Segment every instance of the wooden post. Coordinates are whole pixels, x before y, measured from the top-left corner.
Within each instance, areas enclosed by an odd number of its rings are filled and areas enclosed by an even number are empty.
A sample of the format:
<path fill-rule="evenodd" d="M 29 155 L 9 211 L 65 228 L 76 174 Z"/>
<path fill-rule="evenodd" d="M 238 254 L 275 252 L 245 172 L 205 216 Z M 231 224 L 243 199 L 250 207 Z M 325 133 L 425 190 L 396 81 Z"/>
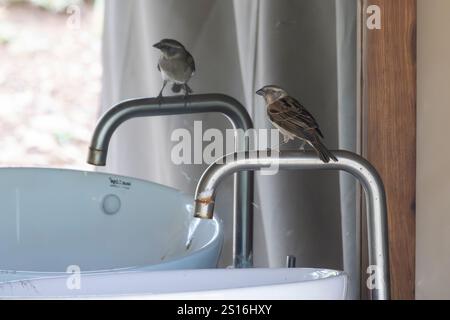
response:
<path fill-rule="evenodd" d="M 391 283 L 391 294 L 393 299 L 415 299 L 415 203 L 416 181 L 416 8 L 416 0 L 361 0 L 361 38 L 360 67 L 361 83 L 360 92 L 362 143 L 363 154 L 379 171 L 384 181 L 387 194 Z"/>

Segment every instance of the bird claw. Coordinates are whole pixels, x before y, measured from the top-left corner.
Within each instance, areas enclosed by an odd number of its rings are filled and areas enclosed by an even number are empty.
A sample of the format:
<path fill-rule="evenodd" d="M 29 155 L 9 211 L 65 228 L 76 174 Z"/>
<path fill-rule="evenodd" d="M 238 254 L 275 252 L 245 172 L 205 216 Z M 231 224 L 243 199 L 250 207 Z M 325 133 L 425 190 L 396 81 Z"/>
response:
<path fill-rule="evenodd" d="M 306 147 L 306 143 L 307 142 L 303 141 L 299 149 L 304 152 L 306 152 L 305 145 Z"/>
<path fill-rule="evenodd" d="M 160 107 L 162 106 L 163 102 L 163 96 L 161 93 L 157 96 L 157 100 Z"/>
<path fill-rule="evenodd" d="M 290 137 L 286 135 L 283 134 L 283 144 L 287 144 L 290 140 Z"/>
<path fill-rule="evenodd" d="M 185 91 L 183 98 L 184 98 L 184 106 L 187 107 L 188 100 L 189 96 L 189 93 L 187 89 L 185 88 L 184 92 Z"/>
<path fill-rule="evenodd" d="M 267 150 L 274 151 L 277 153 L 280 153 L 280 147 L 278 146 L 271 149 L 269 149 Z"/>

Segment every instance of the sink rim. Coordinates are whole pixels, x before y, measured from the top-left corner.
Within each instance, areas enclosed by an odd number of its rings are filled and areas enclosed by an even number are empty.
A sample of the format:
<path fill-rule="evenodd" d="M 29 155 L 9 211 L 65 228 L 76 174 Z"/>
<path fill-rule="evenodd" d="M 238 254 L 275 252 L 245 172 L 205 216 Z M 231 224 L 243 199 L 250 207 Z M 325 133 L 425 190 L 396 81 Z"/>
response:
<path fill-rule="evenodd" d="M 188 287 L 182 285 L 178 288 L 161 292 L 157 289 L 153 288 L 148 288 L 143 291 L 137 288 L 135 292 L 121 292 L 85 293 L 69 292 L 58 294 L 43 294 L 42 296 L 12 295 L 4 295 L 0 294 L 1 299 L 31 298 L 46 299 L 133 299 L 137 297 L 137 299 L 163 299 L 167 296 L 191 294 L 208 294 L 216 292 L 224 292 L 245 289 L 243 290 L 273 287 L 277 287 L 282 288 L 286 286 L 306 284 L 310 286 L 312 282 L 321 283 L 328 283 L 338 281 L 342 281 L 342 285 L 343 295 L 346 296 L 348 288 L 348 274 L 344 271 L 321 268 L 260 268 L 226 269 L 203 269 L 181 270 L 134 271 L 127 271 L 115 273 L 109 272 L 101 274 L 87 274 L 84 276 L 93 279 L 100 277 L 100 281 L 111 281 L 110 277 L 118 276 L 125 277 L 137 277 L 130 280 L 130 285 L 137 280 L 144 281 L 149 281 L 153 278 L 171 278 L 171 274 L 178 278 L 188 279 Z M 237 285 L 223 286 L 217 286 L 213 285 L 201 288 L 189 285 L 189 283 L 195 281 L 196 277 L 210 278 L 214 274 L 222 274 L 228 272 L 238 274 L 243 273 L 244 278 L 246 272 L 259 271 L 270 273 L 278 273 L 277 278 L 267 282 Z M 67 276 L 44 277 L 29 279 L 31 287 L 36 288 L 41 284 L 53 286 L 67 280 Z M 296 273 L 308 275 L 314 272 L 324 272 L 326 276 L 315 279 L 283 279 L 283 272 L 290 273 Z M 17 280 L 6 282 L 12 286 L 23 286 L 22 281 Z M 140 280 L 139 276 L 147 277 L 147 279 Z M 110 287 L 108 290 L 117 290 Z M 82 281 L 90 281 L 86 279 Z"/>
<path fill-rule="evenodd" d="M 68 168 L 50 167 L 51 166 L 43 167 L 19 166 L 1 166 L 0 171 L 5 170 L 30 170 L 53 171 L 62 171 L 76 173 L 90 174 L 112 176 L 126 178 L 146 183 L 150 183 L 158 186 L 174 190 L 182 194 L 187 194 L 175 188 L 156 182 L 132 176 L 127 176 L 120 174 L 92 170 L 88 170 L 72 168 Z M 193 201 L 194 203 L 194 199 L 192 196 Z"/>
<path fill-rule="evenodd" d="M 128 268 L 109 269 L 100 271 L 86 272 L 83 274 L 88 277 L 99 276 L 109 276 L 113 274 L 115 275 L 144 274 L 149 273 L 153 274 L 162 273 L 177 273 L 186 272 L 193 273 L 208 272 L 212 273 L 227 272 L 235 272 L 233 273 L 259 271 L 274 272 L 289 271 L 287 272 L 304 271 L 310 273 L 320 271 L 328 274 L 329 275 L 316 279 L 312 279 L 297 281 L 295 282 L 305 282 L 322 280 L 342 276 L 348 276 L 348 273 L 344 271 L 324 268 L 303 267 L 295 268 L 252 268 L 222 268 L 200 269 L 185 269 L 163 270 L 130 270 Z M 54 276 L 41 278 L 31 278 L 26 280 L 50 280 L 59 279 L 63 277 L 65 278 L 70 274 L 63 272 L 38 272 L 41 273 L 47 273 L 54 274 Z M 7 282 L 9 283 L 21 282 L 23 280 L 12 280 Z M 292 282 L 284 282 L 288 284 Z"/>

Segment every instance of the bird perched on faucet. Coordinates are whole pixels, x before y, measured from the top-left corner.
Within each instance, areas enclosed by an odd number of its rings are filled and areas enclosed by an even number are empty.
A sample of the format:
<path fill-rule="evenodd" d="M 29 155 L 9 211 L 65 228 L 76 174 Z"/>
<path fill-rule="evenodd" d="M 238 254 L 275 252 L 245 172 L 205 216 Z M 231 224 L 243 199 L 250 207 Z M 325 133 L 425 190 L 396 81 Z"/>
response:
<path fill-rule="evenodd" d="M 313 148 L 324 163 L 330 162 L 330 159 L 338 161 L 336 157 L 330 152 L 322 142 L 323 135 L 317 122 L 309 111 L 293 97 L 289 96 L 287 92 L 278 86 L 272 85 L 268 85 L 255 92 L 264 98 L 266 103 L 268 117 L 271 122 L 280 132 L 283 136 L 285 143 L 296 138 L 301 140 L 303 144 L 307 143 Z"/>
<path fill-rule="evenodd" d="M 175 93 L 179 93 L 183 89 L 186 96 L 192 92 L 191 88 L 188 86 L 188 82 L 195 72 L 195 63 L 192 56 L 180 42 L 172 39 L 164 39 L 152 46 L 160 50 L 161 54 L 157 67 L 161 74 L 163 79 L 163 85 L 158 97 L 162 97 L 164 89 L 168 83 L 172 84 L 172 91 Z"/>

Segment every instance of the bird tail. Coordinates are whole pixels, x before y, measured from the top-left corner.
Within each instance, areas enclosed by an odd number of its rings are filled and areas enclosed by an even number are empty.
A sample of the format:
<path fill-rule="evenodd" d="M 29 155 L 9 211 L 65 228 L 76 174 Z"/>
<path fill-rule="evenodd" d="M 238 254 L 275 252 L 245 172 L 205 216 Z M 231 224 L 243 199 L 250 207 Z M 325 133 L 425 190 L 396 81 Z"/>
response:
<path fill-rule="evenodd" d="M 175 83 L 172 86 L 172 92 L 175 93 L 179 93 L 181 91 L 182 85 L 183 84 L 179 84 Z"/>
<path fill-rule="evenodd" d="M 183 88 L 186 92 L 184 93 L 188 94 L 192 94 L 193 92 L 193 90 L 186 84 L 182 84 L 174 83 L 172 86 L 172 92 L 175 93 L 179 93 Z"/>
<path fill-rule="evenodd" d="M 315 150 L 320 158 L 324 163 L 329 163 L 331 158 L 335 162 L 339 161 L 338 160 L 327 148 L 318 138 L 312 145 Z"/>

